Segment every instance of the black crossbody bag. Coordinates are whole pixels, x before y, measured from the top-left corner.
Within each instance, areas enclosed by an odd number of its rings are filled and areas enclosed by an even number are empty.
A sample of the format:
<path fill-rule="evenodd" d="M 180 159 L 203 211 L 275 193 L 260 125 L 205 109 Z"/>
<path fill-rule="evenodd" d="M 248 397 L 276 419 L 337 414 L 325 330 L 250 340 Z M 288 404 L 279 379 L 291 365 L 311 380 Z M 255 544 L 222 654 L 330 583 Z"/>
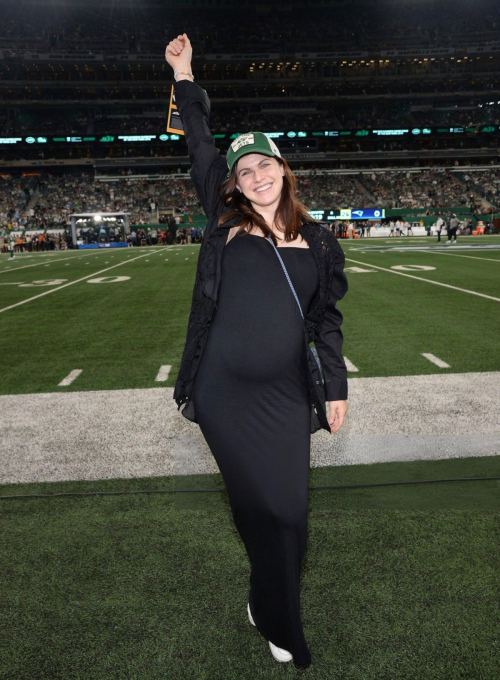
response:
<path fill-rule="evenodd" d="M 308 363 L 314 382 L 318 398 L 323 405 L 326 403 L 326 398 L 324 384 L 324 376 L 319 357 L 316 348 L 308 346 Z M 271 242 L 282 267 L 299 308 L 303 320 L 304 317 L 299 300 L 287 271 L 282 259 L 271 237 L 267 236 L 268 240 Z"/>

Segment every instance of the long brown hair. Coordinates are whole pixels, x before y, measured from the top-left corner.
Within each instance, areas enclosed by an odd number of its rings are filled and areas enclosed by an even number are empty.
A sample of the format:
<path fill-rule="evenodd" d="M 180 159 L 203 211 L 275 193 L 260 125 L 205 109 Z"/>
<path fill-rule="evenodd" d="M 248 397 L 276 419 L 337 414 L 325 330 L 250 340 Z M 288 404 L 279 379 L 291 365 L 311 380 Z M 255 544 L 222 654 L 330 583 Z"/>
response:
<path fill-rule="evenodd" d="M 297 180 L 286 160 L 275 156 L 274 158 L 284 167 L 283 184 L 279 203 L 275 215 L 274 221 L 276 225 L 284 225 L 284 241 L 289 242 L 295 240 L 301 233 L 302 223 L 304 219 L 311 222 L 318 222 L 309 215 L 306 206 L 296 197 Z M 255 211 L 249 199 L 240 191 L 236 187 L 237 180 L 236 169 L 237 163 L 235 163 L 230 176 L 222 182 L 219 188 L 219 194 L 224 204 L 233 208 L 221 216 L 218 221 L 218 227 L 238 215 L 242 216 L 239 232 L 255 226 L 261 229 L 266 238 L 269 234 L 277 246 L 276 238 L 261 214 Z"/>

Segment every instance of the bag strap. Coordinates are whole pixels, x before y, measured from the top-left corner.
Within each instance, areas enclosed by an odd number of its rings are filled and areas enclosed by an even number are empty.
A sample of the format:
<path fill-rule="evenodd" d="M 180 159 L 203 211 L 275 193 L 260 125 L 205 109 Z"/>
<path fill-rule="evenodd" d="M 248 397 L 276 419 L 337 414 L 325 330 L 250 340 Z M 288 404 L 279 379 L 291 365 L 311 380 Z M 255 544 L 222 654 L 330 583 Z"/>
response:
<path fill-rule="evenodd" d="M 304 317 L 300 303 L 292 283 L 282 259 L 269 234 L 267 238 L 272 244 L 280 262 L 284 271 L 291 289 L 297 302 L 303 320 Z M 311 352 L 315 359 L 320 372 L 320 379 L 319 383 L 322 384 L 324 380 L 324 375 L 319 356 L 315 347 L 308 347 L 309 351 Z"/>
<path fill-rule="evenodd" d="M 289 284 L 295 298 L 299 307 L 300 312 L 303 319 L 304 317 L 300 303 L 300 302 L 294 288 L 282 259 L 270 235 L 268 235 L 267 238 L 269 240 L 273 247 L 280 262 Z"/>

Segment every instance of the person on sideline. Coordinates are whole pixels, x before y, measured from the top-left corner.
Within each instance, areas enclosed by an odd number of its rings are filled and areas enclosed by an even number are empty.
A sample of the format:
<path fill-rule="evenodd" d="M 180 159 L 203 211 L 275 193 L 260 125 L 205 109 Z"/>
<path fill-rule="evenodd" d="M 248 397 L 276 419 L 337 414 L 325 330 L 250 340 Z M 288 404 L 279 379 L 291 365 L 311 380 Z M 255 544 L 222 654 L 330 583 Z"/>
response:
<path fill-rule="evenodd" d="M 191 163 L 190 174 L 208 220 L 200 250 L 184 351 L 173 395 L 184 417 L 198 424 L 219 467 L 227 489 L 233 518 L 251 563 L 247 617 L 268 642 L 274 658 L 281 662 L 293 661 L 300 667 L 312 663 L 301 622 L 299 588 L 300 570 L 307 543 L 308 484 L 311 434 L 321 427 L 334 434 L 342 426 L 347 410 L 347 371 L 342 353 L 341 314 L 335 305 L 347 292 L 343 252 L 333 232 L 312 219 L 296 195 L 297 181 L 273 140 L 260 131 L 242 134 L 232 141 L 225 158 L 219 153 L 209 129 L 210 100 L 205 90 L 195 84 L 191 68 L 192 46 L 186 33 L 168 43 L 165 58 L 174 71 L 174 92 Z M 312 376 L 318 365 L 308 345 L 313 338 L 324 375 L 325 394 L 319 395 Z"/>
<path fill-rule="evenodd" d="M 454 214 L 450 220 L 448 235 L 448 239 L 446 244 L 457 243 L 457 232 L 460 222 L 455 214 Z"/>
<path fill-rule="evenodd" d="M 437 242 L 441 242 L 441 234 L 444 223 L 443 219 L 439 216 L 436 223 Z"/>

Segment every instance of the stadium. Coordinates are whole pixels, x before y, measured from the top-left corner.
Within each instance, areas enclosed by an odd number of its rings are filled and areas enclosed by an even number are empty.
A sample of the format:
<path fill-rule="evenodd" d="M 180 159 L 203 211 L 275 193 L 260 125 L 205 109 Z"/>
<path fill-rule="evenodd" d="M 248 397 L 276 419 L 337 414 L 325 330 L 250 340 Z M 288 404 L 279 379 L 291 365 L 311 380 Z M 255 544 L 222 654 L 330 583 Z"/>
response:
<path fill-rule="evenodd" d="M 499 355 L 500 247 L 500 6 L 497 0 L 323 0 L 267 4 L 218 0 L 37 0 L 0 0 L 0 243 L 2 452 L 0 463 L 5 623 L 0 678 L 272 679 L 301 672 L 275 662 L 246 615 L 249 564 L 244 544 L 233 523 L 226 483 L 199 426 L 183 417 L 172 397 L 180 372 L 198 266 L 207 243 L 207 216 L 193 177 L 191 158 L 175 97 L 173 71 L 165 56 L 168 43 L 186 32 L 193 48 L 192 76 L 210 99 L 210 131 L 222 157 L 241 134 L 260 130 L 277 145 L 297 181 L 297 196 L 317 223 L 337 238 L 344 255 L 349 292 L 339 303 L 349 384 L 348 415 L 338 433 L 319 431 L 311 436 L 307 549 L 301 575 L 301 619 L 314 660 L 306 672 L 313 678 L 495 680 L 500 676 L 498 586 L 500 493 Z"/>

